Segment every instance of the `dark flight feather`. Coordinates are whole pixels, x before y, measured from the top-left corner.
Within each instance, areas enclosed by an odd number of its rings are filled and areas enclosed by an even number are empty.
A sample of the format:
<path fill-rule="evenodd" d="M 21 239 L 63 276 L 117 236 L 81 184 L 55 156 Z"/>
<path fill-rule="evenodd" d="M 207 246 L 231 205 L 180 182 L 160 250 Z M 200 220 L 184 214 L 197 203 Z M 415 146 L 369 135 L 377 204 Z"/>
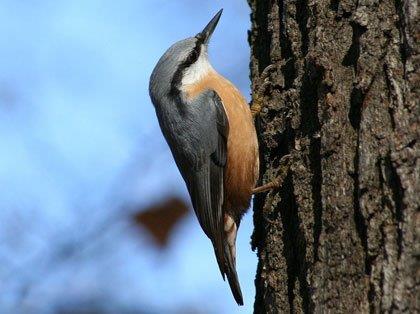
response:
<path fill-rule="evenodd" d="M 216 257 L 223 279 L 227 276 L 232 292 L 237 303 L 243 306 L 243 299 L 236 270 L 234 257 L 228 245 L 224 229 L 223 204 L 224 188 L 223 190 L 224 178 L 224 169 L 227 159 L 227 140 L 229 129 L 228 120 L 221 100 L 217 93 L 214 92 L 206 97 L 200 95 L 192 106 L 196 106 L 200 108 L 210 107 L 215 109 L 210 116 L 202 115 L 207 119 L 217 122 L 212 127 L 216 129 L 217 133 L 208 132 L 217 138 L 210 141 L 216 144 L 209 157 L 208 164 L 206 159 L 196 176 L 188 185 L 194 208 L 201 225 L 206 234 L 211 240 L 213 244 Z"/>
<path fill-rule="evenodd" d="M 222 101 L 214 90 L 206 90 L 189 102 L 186 107 L 178 108 L 176 104 L 172 108 L 177 111 L 170 114 L 157 110 L 160 123 L 177 165 L 186 183 L 191 199 L 193 207 L 201 227 L 212 242 L 217 260 L 223 279 L 227 276 L 233 294 L 238 304 L 243 304 L 241 291 L 232 254 L 230 253 L 224 229 L 224 215 L 223 211 L 224 191 L 224 174 L 227 158 L 227 141 L 229 130 L 229 124 Z"/>

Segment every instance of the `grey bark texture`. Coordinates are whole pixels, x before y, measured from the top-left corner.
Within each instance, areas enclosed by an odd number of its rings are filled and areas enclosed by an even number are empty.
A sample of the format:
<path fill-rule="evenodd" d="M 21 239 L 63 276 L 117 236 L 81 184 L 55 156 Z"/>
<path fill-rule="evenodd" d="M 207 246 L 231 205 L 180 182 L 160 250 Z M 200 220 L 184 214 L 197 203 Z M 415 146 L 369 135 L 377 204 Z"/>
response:
<path fill-rule="evenodd" d="M 255 230 L 251 240 L 259 259 L 256 280 L 255 313 L 420 313 L 420 259 L 419 112 L 419 37 L 418 1 L 414 0 L 295 0 L 273 1 L 249 0 L 252 24 L 250 33 L 252 89 L 255 93 L 264 82 L 260 75 L 267 66 L 272 65 L 263 90 L 264 107 L 256 121 L 259 135 L 262 184 L 273 180 L 281 169 L 280 158 L 288 153 L 292 156 L 291 168 L 281 188 L 257 196 L 254 203 Z"/>

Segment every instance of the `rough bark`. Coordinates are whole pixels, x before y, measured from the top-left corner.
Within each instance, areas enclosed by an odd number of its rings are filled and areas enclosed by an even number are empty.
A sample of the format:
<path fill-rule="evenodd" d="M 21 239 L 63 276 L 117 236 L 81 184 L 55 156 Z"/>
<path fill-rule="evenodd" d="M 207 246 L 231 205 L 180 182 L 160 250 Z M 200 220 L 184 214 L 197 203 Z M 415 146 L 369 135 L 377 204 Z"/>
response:
<path fill-rule="evenodd" d="M 261 183 L 269 182 L 279 173 L 281 156 L 292 154 L 291 169 L 281 188 L 257 196 L 254 203 L 255 229 L 252 240 L 253 248 L 257 250 L 259 261 L 255 283 L 256 287 L 255 313 L 279 313 L 420 312 L 419 295 L 420 276 L 419 153 L 419 25 L 416 0 L 296 0 L 270 1 L 250 0 L 252 26 L 249 37 L 251 47 L 251 73 L 253 92 L 263 83 L 259 76 L 267 66 L 273 65 L 264 94 L 264 107 L 257 120 L 260 145 Z"/>

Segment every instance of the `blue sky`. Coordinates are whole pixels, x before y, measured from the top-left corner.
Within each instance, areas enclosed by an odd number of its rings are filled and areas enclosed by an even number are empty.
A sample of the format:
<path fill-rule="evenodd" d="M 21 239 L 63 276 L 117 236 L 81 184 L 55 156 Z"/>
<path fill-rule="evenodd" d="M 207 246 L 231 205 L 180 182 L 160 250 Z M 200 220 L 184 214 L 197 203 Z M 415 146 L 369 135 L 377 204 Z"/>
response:
<path fill-rule="evenodd" d="M 148 94 L 148 80 L 155 63 L 168 47 L 176 41 L 197 34 L 220 8 L 224 8 L 223 16 L 213 36 L 209 54 L 214 67 L 238 86 L 249 100 L 249 50 L 247 39 L 249 24 L 249 9 L 245 0 L 225 1 L 127 1 L 47 1 L 39 2 L 2 0 L 0 6 L 0 218 L 0 310 L 27 313 L 52 313 L 56 307 L 89 299 L 106 299 L 115 306 L 132 306 L 153 311 L 190 306 L 201 309 L 203 313 L 247 313 L 252 312 L 256 258 L 249 245 L 252 228 L 252 213 L 244 217 L 238 240 L 238 270 L 246 305 L 240 309 L 236 306 L 227 284 L 221 279 L 210 244 L 192 215 L 179 225 L 167 251 L 158 253 L 148 242 L 146 234 L 133 229 L 126 218 L 130 213 L 127 204 L 146 206 L 170 195 L 187 196 L 186 190 L 162 136 Z M 92 245 L 85 245 L 86 238 L 97 230 L 101 230 Z M 61 251 L 62 247 L 70 248 L 69 258 Z"/>

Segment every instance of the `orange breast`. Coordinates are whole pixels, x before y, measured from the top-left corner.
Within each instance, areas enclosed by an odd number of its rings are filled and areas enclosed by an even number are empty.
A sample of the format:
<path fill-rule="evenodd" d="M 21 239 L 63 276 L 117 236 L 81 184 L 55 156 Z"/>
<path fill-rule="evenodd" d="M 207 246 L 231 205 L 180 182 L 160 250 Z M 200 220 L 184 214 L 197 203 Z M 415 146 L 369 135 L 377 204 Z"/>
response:
<path fill-rule="evenodd" d="M 185 90 L 188 98 L 193 98 L 206 89 L 211 89 L 215 90 L 222 100 L 229 122 L 229 132 L 227 146 L 227 163 L 225 168 L 224 187 L 224 208 L 225 212 L 241 215 L 249 206 L 250 200 L 252 195 L 252 191 L 258 179 L 259 171 L 258 144 L 255 128 L 250 110 L 246 100 L 232 83 L 217 73 L 212 71 L 209 75 L 196 84 L 188 86 Z"/>

